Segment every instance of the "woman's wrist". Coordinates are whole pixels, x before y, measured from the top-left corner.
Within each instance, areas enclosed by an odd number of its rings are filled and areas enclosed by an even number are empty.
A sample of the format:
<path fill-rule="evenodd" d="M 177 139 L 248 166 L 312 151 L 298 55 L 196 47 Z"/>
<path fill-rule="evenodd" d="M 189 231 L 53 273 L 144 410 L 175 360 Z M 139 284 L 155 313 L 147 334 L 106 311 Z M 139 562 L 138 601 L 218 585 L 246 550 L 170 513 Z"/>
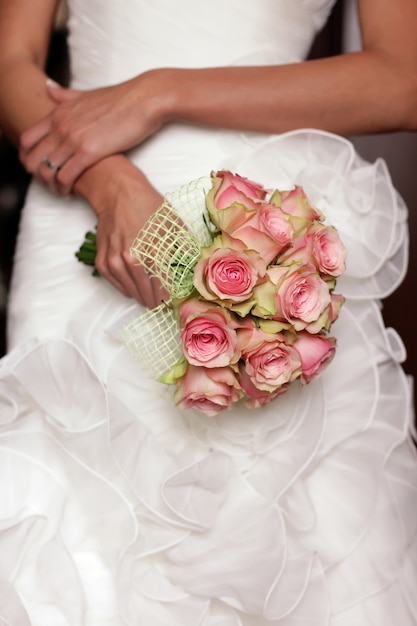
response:
<path fill-rule="evenodd" d="M 120 195 L 126 193 L 127 187 L 131 195 L 133 187 L 138 196 L 147 197 L 154 202 L 156 198 L 162 198 L 143 173 L 122 154 L 117 154 L 105 158 L 84 172 L 77 181 L 74 187 L 74 191 L 88 202 L 97 215 L 104 210 L 110 209 L 116 205 Z"/>
<path fill-rule="evenodd" d="M 147 100 L 149 109 L 148 116 L 152 120 L 151 124 L 155 127 L 160 128 L 172 121 L 176 120 L 183 107 L 183 99 L 186 92 L 184 88 L 187 70 L 172 68 L 162 68 L 151 70 L 133 79 L 138 94 L 139 112 L 143 116 L 143 94 L 144 90 L 148 92 L 149 96 Z"/>
<path fill-rule="evenodd" d="M 243 100 L 248 108 L 256 106 L 256 126 L 259 122 L 259 106 L 262 102 L 262 95 L 255 97 L 253 88 L 258 78 L 259 68 L 229 68 L 215 67 L 213 68 L 165 68 L 152 70 L 135 78 L 139 107 L 138 112 L 143 115 L 143 89 L 153 96 L 147 100 L 149 108 L 147 114 L 150 126 L 160 128 L 171 122 L 182 122 L 212 127 L 245 128 L 245 124 L 252 124 L 245 116 L 241 121 Z M 247 80 L 251 80 L 251 88 L 246 85 Z M 265 71 L 270 72 L 268 67 Z M 256 101 L 255 105 L 250 103 Z"/>

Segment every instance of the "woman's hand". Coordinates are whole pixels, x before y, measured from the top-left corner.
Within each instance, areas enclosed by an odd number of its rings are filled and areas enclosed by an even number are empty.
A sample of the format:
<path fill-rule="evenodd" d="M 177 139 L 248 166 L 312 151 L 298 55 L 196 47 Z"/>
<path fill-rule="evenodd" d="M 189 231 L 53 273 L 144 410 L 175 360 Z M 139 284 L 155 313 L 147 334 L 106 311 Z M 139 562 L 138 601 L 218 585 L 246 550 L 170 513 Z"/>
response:
<path fill-rule="evenodd" d="M 138 144 L 157 131 L 168 120 L 168 73 L 161 70 L 146 73 L 118 85 L 87 91 L 79 91 L 63 88 L 51 81 L 47 81 L 46 90 L 57 105 L 54 110 L 22 135 L 20 141 L 20 158 L 26 169 L 32 173 L 52 190 L 62 194 L 69 194 L 76 180 L 85 170 L 105 157 L 114 154 L 120 153 Z"/>
<path fill-rule="evenodd" d="M 151 279 L 144 269 L 140 267 L 129 252 L 134 239 L 145 222 L 160 205 L 163 199 L 141 172 L 122 155 L 115 155 L 105 159 L 86 172 L 77 184 L 76 190 L 90 202 L 96 212 L 98 221 L 96 242 L 97 246 L 96 267 L 101 275 L 126 296 L 134 298 L 143 305 L 152 308 L 160 304 L 163 299 L 167 299 L 168 295 L 161 287 L 158 279 Z"/>

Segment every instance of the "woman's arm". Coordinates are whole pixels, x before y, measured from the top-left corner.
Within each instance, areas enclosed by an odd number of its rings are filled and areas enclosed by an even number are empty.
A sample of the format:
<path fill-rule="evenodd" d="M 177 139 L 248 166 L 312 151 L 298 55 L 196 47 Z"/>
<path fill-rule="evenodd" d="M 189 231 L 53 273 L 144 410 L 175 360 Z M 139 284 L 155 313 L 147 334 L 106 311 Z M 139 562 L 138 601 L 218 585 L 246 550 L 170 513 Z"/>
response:
<path fill-rule="evenodd" d="M 30 0 L 0 0 L 0 128 L 17 144 L 21 133 L 48 114 L 56 105 L 45 89 L 45 74 L 43 70 L 47 57 L 50 38 L 54 23 L 57 0 L 37 0 L 36 5 Z"/>
<path fill-rule="evenodd" d="M 217 120 L 228 128 L 246 127 L 249 131 L 282 132 L 301 127 L 313 127 L 344 135 L 405 129 L 417 131 L 417 38 L 414 33 L 417 22 L 417 2 L 413 0 L 359 0 L 358 5 L 363 47 L 362 51 L 302 63 L 271 68 L 226 68 L 220 71 L 206 70 L 201 73 L 193 70 L 176 75 L 178 96 L 175 103 L 174 117 L 191 122 L 198 122 L 213 126 Z"/>
<path fill-rule="evenodd" d="M 342 134 L 353 134 L 401 129 L 417 129 L 417 39 L 414 34 L 417 21 L 417 0 L 359 0 L 359 12 L 363 43 L 361 52 L 289 65 L 261 67 L 232 67 L 205 69 L 164 69 L 152 71 L 116 86 L 82 93 L 50 87 L 49 92 L 59 105 L 52 114 L 25 134 L 22 139 L 22 157 L 30 170 L 36 169 L 46 144 L 50 147 L 53 160 L 63 166 L 57 177 L 61 191 L 67 191 L 83 170 L 105 155 L 122 151 L 140 143 L 168 122 L 179 121 L 209 127 L 276 133 L 302 127 L 314 127 Z"/>
<path fill-rule="evenodd" d="M 417 3 L 413 0 L 359 0 L 358 4 L 363 51 L 273 68 L 228 68 L 215 74 L 211 69 L 203 74 L 193 71 L 177 76 L 177 88 L 181 95 L 176 102 L 174 114 L 180 119 L 213 125 L 217 119 L 226 127 L 245 127 L 250 130 L 270 132 L 281 132 L 301 127 L 313 127 L 344 135 L 405 129 L 417 131 L 417 39 L 414 32 L 417 21 Z"/>
<path fill-rule="evenodd" d="M 129 252 L 134 237 L 148 217 L 161 203 L 162 197 L 150 184 L 146 177 L 122 155 L 113 155 L 92 166 L 78 178 L 74 190 L 88 201 L 97 215 L 97 270 L 123 293 L 151 307 L 159 303 L 164 295 L 156 281 L 150 281 L 148 276 L 135 263 Z M 18 143 L 21 133 L 42 118 L 56 106 L 46 89 L 44 68 L 47 56 L 50 36 L 53 27 L 56 4 L 54 0 L 0 0 L 0 125 L 4 131 L 14 142 Z M 35 174 L 45 182 L 51 189 L 55 189 L 55 173 L 41 161 Z M 42 155 L 49 155 L 47 141 Z"/>

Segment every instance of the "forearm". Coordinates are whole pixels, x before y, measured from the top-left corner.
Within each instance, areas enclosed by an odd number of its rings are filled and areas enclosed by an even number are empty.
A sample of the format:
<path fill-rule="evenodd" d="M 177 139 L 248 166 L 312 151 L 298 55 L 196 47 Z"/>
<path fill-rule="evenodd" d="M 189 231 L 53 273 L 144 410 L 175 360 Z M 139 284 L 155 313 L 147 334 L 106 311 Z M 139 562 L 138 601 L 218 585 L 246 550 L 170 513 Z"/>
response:
<path fill-rule="evenodd" d="M 43 70 L 39 67 L 28 57 L 16 55 L 3 61 L 0 66 L 0 114 L 0 126 L 7 136 L 17 145 L 21 134 L 46 115 L 53 109 L 55 105 L 48 95 L 45 84 L 47 78 Z"/>
<path fill-rule="evenodd" d="M 236 67 L 195 70 L 166 70 L 176 97 L 169 96 L 168 117 L 172 120 L 183 121 L 200 125 L 272 133 L 277 133 L 301 127 L 312 127 L 346 135 L 406 128 L 417 128 L 417 79 L 412 80 L 406 68 L 398 69 L 397 65 L 380 54 L 369 51 L 289 65 L 264 67 Z"/>
<path fill-rule="evenodd" d="M 30 60 L 25 58 L 15 58 L 2 65 L 0 73 L 0 93 L 8 95 L 0 98 L 0 124 L 3 130 L 17 146 L 20 136 L 24 131 L 50 112 L 56 105 L 49 97 L 45 86 L 46 76 L 44 72 Z M 147 194 L 155 192 L 143 173 L 133 166 L 124 155 L 113 155 L 92 166 L 81 175 L 74 187 L 74 191 L 88 202 L 96 213 L 114 203 L 117 194 L 121 192 L 124 183 L 135 186 L 138 193 Z"/>

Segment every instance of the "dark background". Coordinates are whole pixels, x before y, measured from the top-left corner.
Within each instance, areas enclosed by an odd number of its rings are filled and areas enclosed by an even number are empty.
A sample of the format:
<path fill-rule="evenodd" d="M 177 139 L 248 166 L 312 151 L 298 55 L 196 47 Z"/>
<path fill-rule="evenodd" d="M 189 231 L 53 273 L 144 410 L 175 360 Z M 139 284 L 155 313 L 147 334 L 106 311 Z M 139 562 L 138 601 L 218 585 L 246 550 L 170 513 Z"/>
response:
<path fill-rule="evenodd" d="M 392 133 L 388 135 L 357 137 L 351 138 L 362 156 L 371 161 L 381 156 L 387 161 L 394 183 L 409 207 L 411 244 L 410 249 L 410 265 L 408 274 L 404 282 L 394 295 L 384 301 L 383 314 L 387 325 L 395 327 L 402 337 L 407 347 L 407 359 L 404 365 L 406 371 L 417 379 L 417 362 L 416 339 L 414 328 L 417 318 L 417 298 L 416 294 L 417 276 L 417 178 L 416 173 L 417 133 Z M 29 181 L 29 177 L 20 165 L 14 148 L 0 132 L 0 355 L 6 351 L 5 338 L 7 293 L 10 280 L 15 243 L 20 213 Z M 338 2 L 324 31 L 317 37 L 310 54 L 311 59 L 336 54 L 346 49 L 346 7 L 350 0 Z M 52 40 L 48 64 L 48 74 L 62 84 L 66 84 L 68 76 L 65 21 L 60 20 Z"/>

